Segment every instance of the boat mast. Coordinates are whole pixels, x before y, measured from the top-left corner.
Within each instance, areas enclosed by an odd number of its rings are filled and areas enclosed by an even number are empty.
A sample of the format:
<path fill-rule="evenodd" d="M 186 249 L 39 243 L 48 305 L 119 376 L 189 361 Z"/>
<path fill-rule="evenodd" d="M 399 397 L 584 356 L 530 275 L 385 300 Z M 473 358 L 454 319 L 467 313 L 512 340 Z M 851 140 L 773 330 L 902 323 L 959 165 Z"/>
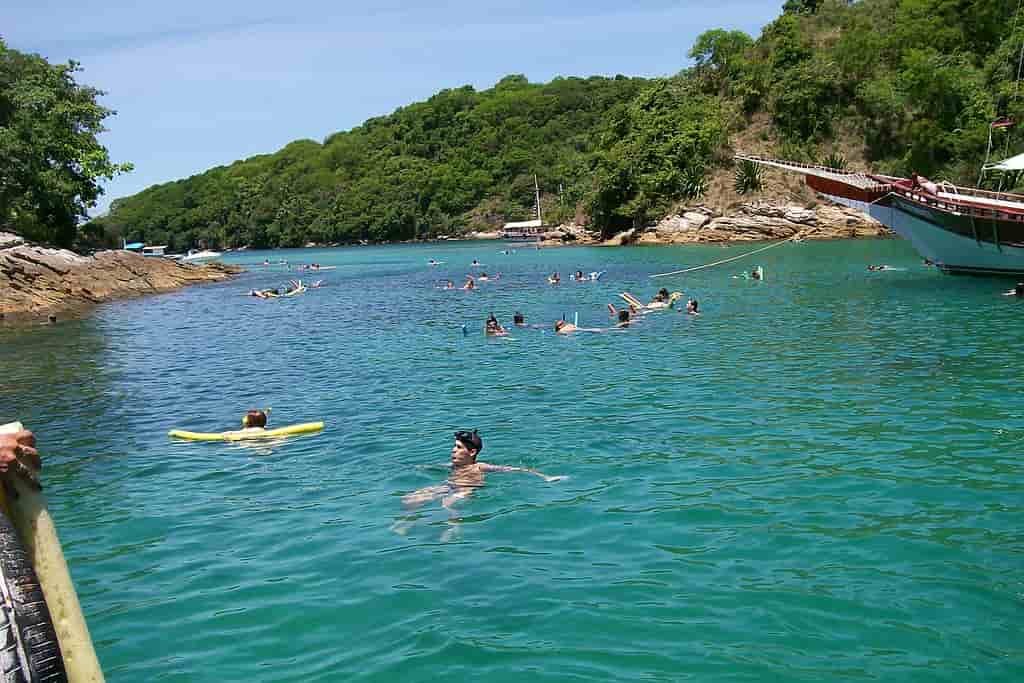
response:
<path fill-rule="evenodd" d="M 541 206 L 539 192 L 539 187 L 536 174 L 534 175 L 535 185 L 535 205 L 536 209 L 537 219 L 542 226 L 543 224 L 541 212 Z"/>

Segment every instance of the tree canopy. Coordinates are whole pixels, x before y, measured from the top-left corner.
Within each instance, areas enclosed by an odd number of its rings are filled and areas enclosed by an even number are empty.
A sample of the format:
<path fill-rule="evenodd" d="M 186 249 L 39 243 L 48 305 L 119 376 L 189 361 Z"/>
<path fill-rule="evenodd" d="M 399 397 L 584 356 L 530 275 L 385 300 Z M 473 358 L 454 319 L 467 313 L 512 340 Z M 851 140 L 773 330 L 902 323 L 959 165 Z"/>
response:
<path fill-rule="evenodd" d="M 103 93 L 93 88 L 78 84 L 73 76 L 80 69 L 76 62 L 53 66 L 40 56 L 24 54 L 10 48 L 0 39 L 0 227 L 40 241 L 70 246 L 76 237 L 78 225 L 102 193 L 99 181 L 130 169 L 130 165 L 112 163 L 105 148 L 96 139 L 103 130 L 103 121 L 114 112 L 99 105 L 96 99 Z"/>

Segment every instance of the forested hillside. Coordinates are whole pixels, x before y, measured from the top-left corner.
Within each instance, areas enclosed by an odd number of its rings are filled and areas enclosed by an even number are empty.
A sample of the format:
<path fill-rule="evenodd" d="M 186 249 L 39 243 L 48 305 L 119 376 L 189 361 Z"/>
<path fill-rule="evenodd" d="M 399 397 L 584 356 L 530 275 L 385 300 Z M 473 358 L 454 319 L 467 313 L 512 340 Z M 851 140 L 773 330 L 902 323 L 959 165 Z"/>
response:
<path fill-rule="evenodd" d="M 109 215 L 86 226 L 89 233 L 110 240 L 121 236 L 184 249 L 204 240 L 209 246 L 297 246 L 309 241 L 404 240 L 496 226 L 505 220 L 530 219 L 535 173 L 544 194 L 545 217 L 553 222 L 582 216 L 606 233 L 656 220 L 678 202 L 701 198 L 712 172 L 731 165 L 732 144 L 755 119 L 771 121 L 758 140 L 777 156 L 842 164 L 834 150 L 855 148 L 856 157 L 882 173 L 919 173 L 973 185 L 989 147 L 990 122 L 1002 116 L 1021 120 L 1024 110 L 1016 84 L 1024 35 L 1024 16 L 1017 0 L 788 0 L 783 14 L 755 38 L 741 32 L 712 29 L 700 36 L 690 52 L 694 65 L 669 78 L 559 78 L 547 84 L 531 84 L 522 76 L 507 76 L 490 90 L 452 89 L 321 141 L 299 140 L 273 154 L 248 159 L 114 201 Z M 994 129 L 992 157 L 1020 152 L 1024 139 L 1015 127 Z M 737 192 L 753 186 L 740 181 Z"/>

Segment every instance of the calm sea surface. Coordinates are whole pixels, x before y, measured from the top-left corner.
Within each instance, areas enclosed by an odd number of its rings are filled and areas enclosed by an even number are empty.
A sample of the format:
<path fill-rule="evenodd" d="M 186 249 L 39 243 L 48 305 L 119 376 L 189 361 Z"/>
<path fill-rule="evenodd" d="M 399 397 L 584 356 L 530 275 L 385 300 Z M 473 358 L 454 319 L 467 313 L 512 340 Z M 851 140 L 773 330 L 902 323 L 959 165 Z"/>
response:
<path fill-rule="evenodd" d="M 1000 295 L 1012 282 L 944 276 L 925 267 L 902 240 L 789 244 L 742 261 L 662 281 L 647 275 L 738 255 L 754 246 L 500 251 L 505 244 L 476 243 L 239 253 L 228 259 L 250 269 L 234 281 L 103 306 L 88 319 L 22 330 L 0 327 L 0 422 L 19 419 L 38 433 L 45 459 L 44 481 L 101 661 L 111 681 L 389 681 L 744 680 L 1020 681 L 1024 676 L 1024 345 L 1024 303 Z M 479 428 L 486 443 L 480 459 L 569 477 L 554 484 L 526 474 L 490 474 L 485 487 L 449 513 L 437 502 L 406 512 L 402 495 L 445 480 L 453 430 Z M 555 336 L 549 326 L 562 315 L 585 326 L 608 326 L 607 305 L 626 289 L 646 300 L 662 285 L 699 298 L 704 315 L 654 313 L 628 331 Z M 324 419 L 323 434 L 257 445 L 173 442 L 166 431 L 236 429 L 246 408 L 272 406 L 271 426 Z M 291 299 L 265 301 L 245 296 L 250 288 L 280 286 L 297 273 L 261 265 L 264 258 L 337 266 L 316 276 L 324 287 Z M 439 279 L 463 280 L 474 258 L 502 277 L 470 292 L 435 289 Z M 516 309 L 542 328 L 515 329 L 508 339 L 485 338 L 482 324 L 490 311 L 508 325 Z M 767 270 L 764 283 L 731 278 L 757 263 Z M 568 281 L 576 269 L 607 272 L 596 284 Z M 886 263 L 906 270 L 868 274 L 868 263 Z M 553 269 L 564 276 L 559 287 L 544 282 Z"/>

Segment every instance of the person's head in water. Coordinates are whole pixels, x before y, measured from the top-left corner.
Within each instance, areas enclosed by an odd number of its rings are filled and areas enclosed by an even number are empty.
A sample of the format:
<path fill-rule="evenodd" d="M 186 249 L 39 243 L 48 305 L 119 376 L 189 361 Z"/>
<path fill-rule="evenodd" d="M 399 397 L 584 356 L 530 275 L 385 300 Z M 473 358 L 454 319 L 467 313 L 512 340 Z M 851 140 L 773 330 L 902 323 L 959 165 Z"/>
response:
<path fill-rule="evenodd" d="M 525 325 L 525 318 L 522 313 L 517 311 L 513 317 L 513 321 L 515 325 Z"/>
<path fill-rule="evenodd" d="M 457 431 L 454 435 L 454 442 L 451 454 L 451 462 L 453 467 L 459 467 L 474 464 L 478 454 L 483 448 L 482 440 L 475 428 L 472 432 L 466 431 Z"/>
<path fill-rule="evenodd" d="M 628 309 L 623 309 L 618 311 L 617 318 L 619 324 L 624 326 L 630 324 L 630 313 Z"/>
<path fill-rule="evenodd" d="M 245 428 L 251 428 L 255 427 L 262 428 L 266 427 L 268 417 L 266 411 L 258 410 L 249 410 L 242 419 L 242 426 Z"/>
<path fill-rule="evenodd" d="M 691 314 L 695 314 L 699 313 L 699 305 L 698 300 L 692 299 L 687 302 L 686 312 Z"/>

